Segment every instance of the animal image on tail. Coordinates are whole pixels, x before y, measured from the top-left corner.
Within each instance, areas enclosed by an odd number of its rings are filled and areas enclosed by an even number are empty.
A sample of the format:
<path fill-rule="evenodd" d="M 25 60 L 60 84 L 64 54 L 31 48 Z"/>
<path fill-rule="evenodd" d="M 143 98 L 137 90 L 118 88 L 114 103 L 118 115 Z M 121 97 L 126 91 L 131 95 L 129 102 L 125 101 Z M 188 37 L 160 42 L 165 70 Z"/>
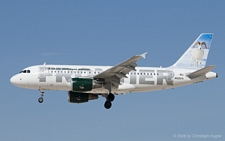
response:
<path fill-rule="evenodd" d="M 197 41 L 192 48 L 193 48 L 192 51 L 192 59 L 190 64 L 192 65 L 193 63 L 195 67 L 198 68 L 198 67 L 202 68 L 202 62 L 204 55 L 204 49 L 208 49 L 206 44 L 205 42 L 201 42 L 201 43 L 198 41 Z"/>
<path fill-rule="evenodd" d="M 173 67 L 188 68 L 192 69 L 196 69 L 196 70 L 204 68 L 206 64 L 208 55 L 210 49 L 211 41 L 212 43 L 213 34 L 211 33 L 202 33 L 192 44 L 173 66 Z"/>

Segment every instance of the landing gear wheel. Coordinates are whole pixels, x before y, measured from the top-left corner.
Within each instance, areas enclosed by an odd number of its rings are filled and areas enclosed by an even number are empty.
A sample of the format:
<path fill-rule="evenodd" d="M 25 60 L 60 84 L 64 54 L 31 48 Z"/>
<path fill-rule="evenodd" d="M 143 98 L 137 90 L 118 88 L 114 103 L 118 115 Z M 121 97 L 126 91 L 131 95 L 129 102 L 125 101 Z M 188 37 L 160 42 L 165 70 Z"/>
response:
<path fill-rule="evenodd" d="M 44 91 L 45 90 L 40 90 L 39 89 L 40 93 L 41 96 L 38 100 L 39 103 L 43 103 L 44 99 L 43 101 Z"/>
<path fill-rule="evenodd" d="M 44 101 L 42 97 L 41 96 L 38 100 L 39 103 L 43 103 L 43 101 Z"/>
<path fill-rule="evenodd" d="M 104 106 L 106 109 L 110 109 L 112 105 L 113 104 L 109 101 L 106 101 L 104 105 Z"/>
<path fill-rule="evenodd" d="M 107 100 L 112 102 L 115 98 L 115 96 L 111 93 L 109 93 L 108 97 L 107 95 Z"/>

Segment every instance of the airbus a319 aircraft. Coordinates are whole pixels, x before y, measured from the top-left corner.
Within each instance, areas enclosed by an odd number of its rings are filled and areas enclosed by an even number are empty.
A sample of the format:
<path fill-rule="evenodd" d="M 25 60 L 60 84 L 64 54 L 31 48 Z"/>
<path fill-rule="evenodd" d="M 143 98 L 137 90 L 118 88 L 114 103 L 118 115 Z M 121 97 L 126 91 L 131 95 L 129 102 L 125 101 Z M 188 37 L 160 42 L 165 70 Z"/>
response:
<path fill-rule="evenodd" d="M 114 66 L 97 66 L 75 65 L 50 65 L 46 64 L 33 66 L 25 68 L 18 74 L 12 77 L 9 81 L 14 85 L 23 88 L 39 90 L 41 95 L 42 96 L 38 99 L 39 103 L 43 103 L 44 90 L 61 90 L 68 91 L 68 101 L 72 103 L 82 103 L 87 102 L 90 100 L 98 99 L 99 94 L 107 99 L 104 106 L 107 109 L 111 108 L 115 95 L 136 92 L 140 92 L 153 91 L 173 88 L 186 85 L 193 84 L 218 77 L 217 73 L 210 71 L 216 66 L 205 66 L 212 41 L 213 33 L 202 33 L 179 59 L 176 63 L 169 67 L 164 68 L 160 67 L 137 67 L 137 61 L 142 58 L 145 58 L 147 53 L 142 53 L 144 54 L 134 56 L 127 60 Z"/>

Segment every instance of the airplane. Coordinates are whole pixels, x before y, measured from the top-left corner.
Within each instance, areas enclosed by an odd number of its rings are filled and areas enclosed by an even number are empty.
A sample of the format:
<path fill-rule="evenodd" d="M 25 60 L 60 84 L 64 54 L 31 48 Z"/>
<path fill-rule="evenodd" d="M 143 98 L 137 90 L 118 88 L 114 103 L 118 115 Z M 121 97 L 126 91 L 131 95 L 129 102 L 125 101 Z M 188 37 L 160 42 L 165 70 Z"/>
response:
<path fill-rule="evenodd" d="M 104 105 L 105 109 L 110 109 L 115 98 L 115 95 L 137 92 L 147 92 L 174 88 L 191 84 L 193 84 L 218 77 L 217 73 L 210 71 L 216 66 L 205 66 L 206 64 L 209 51 L 213 36 L 213 33 L 202 33 L 176 62 L 171 66 L 163 68 L 164 67 L 137 67 L 137 61 L 146 57 L 147 52 L 140 55 L 134 56 L 115 66 L 98 66 L 76 65 L 51 65 L 47 64 L 31 66 L 24 69 L 18 74 L 14 75 L 9 81 L 14 85 L 23 88 L 39 90 L 41 96 L 38 100 L 39 104 L 43 102 L 44 91 L 49 90 L 61 90 L 68 91 L 68 101 L 72 103 L 83 103 L 92 100 L 98 99 L 100 95 L 106 98 Z"/>

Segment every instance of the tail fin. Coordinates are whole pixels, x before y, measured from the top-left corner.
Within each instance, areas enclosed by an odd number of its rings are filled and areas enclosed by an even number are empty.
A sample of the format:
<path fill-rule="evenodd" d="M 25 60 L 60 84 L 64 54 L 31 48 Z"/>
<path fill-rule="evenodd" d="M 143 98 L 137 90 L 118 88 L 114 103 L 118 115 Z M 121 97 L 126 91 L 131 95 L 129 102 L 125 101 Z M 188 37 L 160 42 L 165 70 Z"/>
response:
<path fill-rule="evenodd" d="M 187 50 L 179 59 L 175 64 L 170 67 L 174 67 L 189 68 L 196 69 L 200 69 L 205 67 L 208 55 L 210 48 L 210 47 L 212 40 L 213 34 L 211 33 L 202 33 L 193 43 Z"/>

